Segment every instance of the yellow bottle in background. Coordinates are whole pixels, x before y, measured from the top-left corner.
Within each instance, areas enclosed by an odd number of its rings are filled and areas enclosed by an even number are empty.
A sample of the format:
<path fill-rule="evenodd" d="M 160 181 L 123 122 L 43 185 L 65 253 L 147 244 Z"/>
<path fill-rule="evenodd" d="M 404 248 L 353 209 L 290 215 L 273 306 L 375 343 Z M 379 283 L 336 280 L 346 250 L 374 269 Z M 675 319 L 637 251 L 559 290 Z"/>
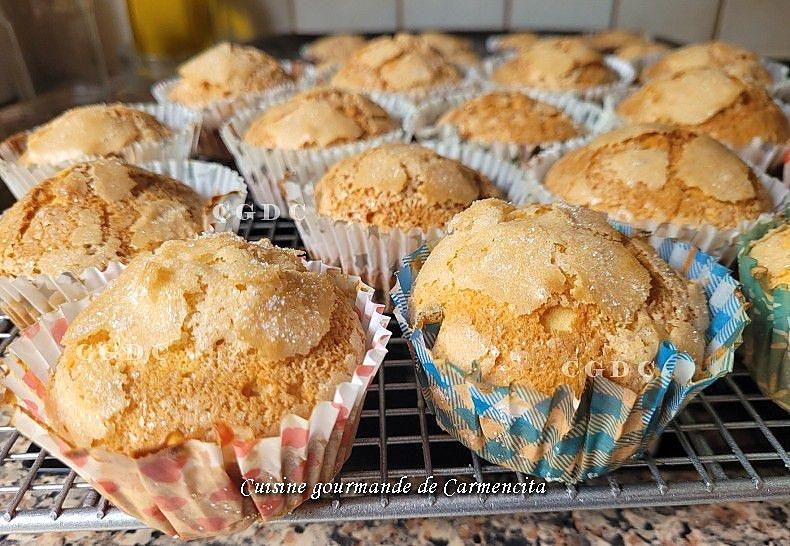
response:
<path fill-rule="evenodd" d="M 182 59 L 194 54 L 214 43 L 214 36 L 212 20 L 213 0 L 127 0 L 128 12 L 138 54 L 144 60 L 156 60 L 161 61 Z"/>

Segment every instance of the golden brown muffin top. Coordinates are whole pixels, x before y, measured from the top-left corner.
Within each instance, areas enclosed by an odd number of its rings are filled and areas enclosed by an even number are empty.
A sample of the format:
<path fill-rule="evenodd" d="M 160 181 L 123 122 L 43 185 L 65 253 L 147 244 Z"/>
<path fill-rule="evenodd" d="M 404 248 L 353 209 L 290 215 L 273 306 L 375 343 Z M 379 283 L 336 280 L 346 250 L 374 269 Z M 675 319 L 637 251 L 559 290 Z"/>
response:
<path fill-rule="evenodd" d="M 668 46 L 656 42 L 648 41 L 639 41 L 641 42 L 630 43 L 618 48 L 614 51 L 615 55 L 621 58 L 629 61 L 633 61 L 649 55 L 663 53 L 669 50 Z"/>
<path fill-rule="evenodd" d="M 641 363 L 648 374 L 655 373 L 651 364 L 662 341 L 668 340 L 687 353 L 701 366 L 708 315 L 701 289 L 675 273 L 645 241 L 627 238 L 609 226 L 602 216 L 586 209 L 561 205 L 534 205 L 519 209 L 499 200 L 478 201 L 448 224 L 449 235 L 439 242 L 424 263 L 415 280 L 411 306 L 416 325 L 442 322 L 432 353 L 439 363 L 450 362 L 467 371 L 478 369 L 483 380 L 499 385 L 526 384 L 547 395 L 561 385 L 569 385 L 578 396 L 584 390 L 586 366 L 591 363 L 614 381 L 638 392 L 647 381 L 637 370 Z M 612 377 L 611 370 L 614 363 L 628 364 L 630 373 L 622 377 Z"/>
<path fill-rule="evenodd" d="M 642 75 L 643 80 L 670 76 L 682 71 L 694 68 L 719 68 L 731 75 L 748 82 L 759 84 L 764 86 L 773 83 L 769 72 L 763 67 L 758 55 L 744 48 L 724 42 L 713 41 L 685 46 L 667 54 L 654 64 L 645 68 Z"/>
<path fill-rule="evenodd" d="M 192 236 L 206 228 L 206 204 L 199 194 L 179 181 L 131 166 L 114 159 L 104 159 L 74 165 L 39 183 L 0 217 L 0 275 L 7 276 L 57 275 L 66 272 L 78 274 L 89 267 L 104 268 L 111 262 L 118 261 L 126 263 L 136 254 L 156 248 L 164 241 Z"/>
<path fill-rule="evenodd" d="M 79 107 L 68 110 L 47 123 L 33 130 L 26 138 L 26 149 L 19 159 L 22 164 L 55 164 L 78 159 L 87 155 L 106 156 L 118 153 L 128 146 L 136 142 L 160 140 L 172 136 L 172 131 L 153 116 L 145 112 L 119 104 L 99 104 Z"/>
<path fill-rule="evenodd" d="M 521 50 L 517 56 L 504 62 L 494 70 L 491 78 L 495 83 L 506 85 L 528 86 L 552 90 L 578 90 L 615 82 L 618 78 L 617 74 L 605 65 L 603 56 L 577 39 L 552 38 L 540 40 L 527 49 Z"/>
<path fill-rule="evenodd" d="M 455 160 L 443 157 L 430 149 L 416 144 L 386 144 L 343 159 L 334 165 L 316 185 L 315 194 L 318 213 L 339 220 L 358 223 L 386 229 L 398 228 L 402 229 L 442 227 L 451 217 L 477 199 L 500 195 L 499 191 L 486 177 Z"/>
<path fill-rule="evenodd" d="M 604 212 L 621 221 L 647 220 L 694 225 L 710 224 L 722 229 L 733 228 L 741 221 L 750 220 L 772 209 L 771 198 L 753 171 L 734 153 L 722 144 L 707 136 L 676 127 L 661 125 L 638 125 L 623 128 L 598 136 L 587 145 L 567 154 L 551 167 L 544 182 L 548 189 L 572 204 L 585 206 Z"/>
<path fill-rule="evenodd" d="M 522 50 L 527 49 L 535 44 L 540 39 L 538 35 L 528 32 L 520 32 L 499 36 L 496 51 L 515 50 Z"/>
<path fill-rule="evenodd" d="M 281 104 L 271 107 L 253 121 L 244 135 L 245 142 L 258 147 L 286 149 L 321 148 L 351 142 L 372 137 L 397 129 L 398 125 L 383 108 L 363 95 L 332 88 L 316 88 L 298 94 Z"/>
<path fill-rule="evenodd" d="M 322 37 L 312 42 L 308 47 L 306 53 L 307 58 L 312 61 L 321 64 L 338 64 L 344 62 L 354 53 L 366 45 L 367 41 L 363 36 L 351 34 L 336 34 Z"/>
<path fill-rule="evenodd" d="M 180 66 L 178 72 L 181 78 L 170 91 L 170 99 L 191 107 L 200 108 L 219 100 L 235 98 L 246 93 L 262 91 L 292 81 L 292 77 L 282 68 L 276 59 L 255 48 L 224 42 L 210 48 L 194 57 Z"/>
<path fill-rule="evenodd" d="M 773 101 L 764 88 L 749 84 L 716 68 L 697 68 L 679 72 L 668 77 L 651 80 L 619 104 L 617 108 L 618 114 L 632 123 L 664 123 L 693 128 L 736 146 L 747 145 L 755 136 L 771 143 L 782 143 L 790 139 L 790 124 L 779 106 Z"/>
<path fill-rule="evenodd" d="M 757 267 L 763 268 L 767 274 L 767 286 L 770 291 L 781 285 L 790 286 L 790 224 L 784 223 L 767 232 L 763 237 L 752 243 L 749 255 L 757 261 Z"/>
<path fill-rule="evenodd" d="M 436 32 L 426 32 L 418 36 L 439 52 L 450 62 L 458 65 L 467 66 L 471 66 L 477 64 L 480 60 L 479 56 L 475 53 L 472 41 L 468 39 L 448 34 Z"/>
<path fill-rule="evenodd" d="M 217 441 L 218 426 L 249 427 L 256 436 L 278 435 L 282 417 L 291 412 L 307 419 L 318 401 L 331 400 L 337 383 L 349 380 L 365 354 L 363 329 L 347 294 L 332 274 L 306 271 L 297 251 L 275 247 L 267 240 L 251 244 L 231 234 L 214 234 L 183 241 L 166 242 L 154 252 L 141 254 L 130 262 L 126 270 L 73 320 L 63 338 L 64 351 L 51 379 L 54 425 L 79 447 L 99 447 L 132 455 L 189 440 Z"/>
<path fill-rule="evenodd" d="M 614 29 L 597 32 L 584 37 L 585 43 L 590 47 L 602 53 L 611 53 L 620 48 L 633 44 L 645 41 L 644 35 L 640 33 L 621 29 Z"/>
<path fill-rule="evenodd" d="M 559 109 L 546 103 L 535 100 L 522 93 L 499 91 L 475 97 L 446 112 L 438 123 L 453 125 L 462 138 L 486 143 L 503 142 L 525 145 L 532 145 L 552 141 L 566 140 L 581 134 L 572 119 Z"/>
<path fill-rule="evenodd" d="M 370 41 L 365 47 L 358 51 L 346 62 L 332 79 L 332 85 L 356 91 L 402 91 L 423 90 L 455 83 L 461 81 L 461 74 L 458 69 L 425 41 L 416 36 L 405 34 L 398 34 L 393 37 L 383 36 Z"/>

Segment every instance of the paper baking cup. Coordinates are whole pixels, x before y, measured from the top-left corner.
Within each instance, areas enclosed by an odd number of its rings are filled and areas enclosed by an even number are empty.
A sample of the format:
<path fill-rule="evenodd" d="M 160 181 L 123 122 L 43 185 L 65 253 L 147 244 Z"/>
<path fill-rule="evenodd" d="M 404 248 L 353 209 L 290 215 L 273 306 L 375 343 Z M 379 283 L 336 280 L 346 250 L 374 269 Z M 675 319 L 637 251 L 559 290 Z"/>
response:
<path fill-rule="evenodd" d="M 121 269 L 120 264 L 111 263 L 103 270 L 93 267 L 87 269 L 78 274 L 66 273 L 58 275 L 45 275 L 13 277 L 0 277 L 0 306 L 16 326 L 23 328 L 32 324 L 42 315 L 52 311 L 65 302 L 73 302 L 83 299 L 117 276 Z M 181 160 L 183 161 L 145 162 L 140 165 L 144 169 L 174 178 L 188 185 L 206 200 L 209 208 L 210 230 L 220 232 L 228 231 L 237 232 L 247 193 L 243 179 L 234 171 L 215 163 Z M 55 167 L 46 167 L 46 177 L 55 175 Z"/>
<path fill-rule="evenodd" d="M 392 118 L 398 121 L 399 127 L 395 130 L 370 138 L 345 144 L 319 148 L 295 150 L 264 148 L 252 145 L 244 141 L 244 136 L 252 122 L 267 110 L 288 100 L 292 96 L 282 96 L 263 102 L 259 105 L 239 112 L 221 128 L 221 137 L 242 173 L 258 206 L 273 204 L 279 208 L 281 216 L 288 217 L 288 209 L 280 188 L 284 176 L 288 171 L 302 167 L 323 171 L 341 158 L 358 153 L 365 149 L 392 142 L 407 142 L 411 140 L 412 134 L 403 128 L 403 122 L 413 111 L 415 107 L 412 103 L 400 97 L 388 96 L 369 97 L 385 109 Z"/>
<path fill-rule="evenodd" d="M 389 318 L 381 314 L 382 308 L 371 301 L 372 290 L 358 281 L 318 262 L 306 263 L 310 271 L 323 272 L 331 269 L 337 280 L 351 289 L 353 303 L 366 333 L 366 353 L 349 380 L 336 385 L 333 400 L 317 403 L 308 420 L 291 413 L 281 419 L 279 436 L 255 437 L 250 430 L 234 429 L 223 423 L 216 423 L 217 442 L 190 440 L 179 446 L 162 448 L 150 454 L 134 457 L 97 448 L 78 449 L 53 431 L 46 411 L 49 379 L 62 351 L 60 340 L 77 313 L 88 304 L 89 298 L 67 304 L 44 316 L 9 345 L 6 361 L 9 371 L 4 382 L 19 400 L 14 424 L 20 432 L 71 468 L 116 506 L 149 526 L 184 539 L 214 536 L 242 530 L 258 519 L 271 520 L 290 512 L 309 497 L 315 483 L 331 481 L 350 454 L 367 388 L 382 362 L 391 333 L 387 328 Z M 257 482 L 288 482 L 308 484 L 306 494 L 242 496 L 240 488 L 244 479 L 253 479 Z"/>
<path fill-rule="evenodd" d="M 201 155 L 211 158 L 228 158 L 228 152 L 219 135 L 219 131 L 222 125 L 238 111 L 254 106 L 261 101 L 280 96 L 285 96 L 307 88 L 324 79 L 326 75 L 325 71 L 317 68 L 310 64 L 297 61 L 282 61 L 281 64 L 286 72 L 296 77 L 295 81 L 289 82 L 260 91 L 247 93 L 240 96 L 216 101 L 205 107 L 190 109 L 202 119 L 202 129 L 200 135 L 198 149 Z M 170 93 L 181 78 L 176 77 L 160 81 L 152 86 L 151 93 L 160 104 L 180 104 L 173 101 L 169 98 Z"/>
<path fill-rule="evenodd" d="M 491 87 L 501 89 L 511 89 L 526 91 L 539 90 L 547 94 L 557 96 L 570 95 L 586 101 L 604 103 L 608 100 L 616 102 L 626 95 L 629 88 L 636 78 L 636 73 L 633 65 L 629 62 L 612 55 L 604 56 L 604 63 L 618 75 L 618 81 L 614 83 L 595 86 L 582 90 L 550 90 L 529 86 L 506 85 L 493 82 L 491 78 L 495 70 L 505 62 L 515 58 L 517 54 L 507 54 L 491 56 L 484 60 L 482 64 L 482 75 Z"/>
<path fill-rule="evenodd" d="M 758 223 L 770 219 L 773 213 L 765 213 L 752 220 L 741 221 L 734 229 L 721 229 L 711 225 L 696 226 L 646 220 L 625 220 L 626 212 L 622 216 L 614 219 L 621 230 L 626 230 L 630 233 L 634 230 L 663 237 L 669 237 L 689 242 L 704 252 L 715 257 L 722 263 L 728 266 L 734 262 L 737 250 L 736 245 L 738 237 Z M 591 141 L 588 137 L 550 148 L 533 157 L 525 168 L 526 175 L 530 185 L 542 184 L 550 168 L 563 156 L 570 151 L 585 145 Z M 746 161 L 770 196 L 773 211 L 778 211 L 790 206 L 790 192 L 783 182 L 764 173 Z M 559 196 L 554 195 L 552 200 L 562 200 Z M 552 193 L 544 186 L 545 191 Z"/>
<path fill-rule="evenodd" d="M 323 173 L 303 170 L 292 173 L 284 183 L 285 197 L 305 247 L 313 258 L 342 267 L 344 271 L 361 276 L 364 281 L 384 291 L 383 300 L 393 284 L 392 278 L 401 258 L 420 246 L 425 241 L 436 241 L 445 234 L 440 227 L 425 230 L 414 228 L 408 230 L 396 229 L 387 230 L 358 223 L 339 221 L 318 213 L 313 189 Z M 444 157 L 458 160 L 489 178 L 513 203 L 546 202 L 551 198 L 540 185 L 530 185 L 525 179 L 522 169 L 512 163 L 500 159 L 476 147 L 450 142 L 423 142 Z"/>
<path fill-rule="evenodd" d="M 192 111 L 177 104 L 134 103 L 124 105 L 147 113 L 155 117 L 175 133 L 170 137 L 158 140 L 132 143 L 114 155 L 133 165 L 149 161 L 184 160 L 189 158 L 195 148 L 200 127 L 200 117 Z M 95 155 L 86 155 L 73 160 L 52 165 L 23 165 L 18 161 L 25 149 L 26 137 L 33 131 L 26 131 L 23 138 L 0 143 L 0 176 L 16 199 L 20 199 L 38 182 L 72 164 L 99 158 Z"/>
<path fill-rule="evenodd" d="M 407 127 L 419 140 L 436 139 L 464 142 L 481 148 L 505 160 L 522 161 L 531 157 L 537 150 L 549 147 L 564 141 L 545 141 L 527 145 L 504 142 L 485 142 L 465 140 L 459 135 L 456 127 L 448 123 L 439 123 L 440 118 L 448 111 L 474 98 L 496 91 L 496 88 L 485 87 L 479 90 L 468 90 L 432 100 L 417 108 L 407 121 Z M 535 100 L 554 106 L 562 111 L 579 127 L 585 130 L 587 135 L 596 134 L 610 130 L 621 122 L 611 108 L 603 108 L 597 104 L 580 100 L 571 95 L 558 96 L 550 92 L 535 89 L 524 91 L 524 94 Z"/>
<path fill-rule="evenodd" d="M 658 375 L 638 393 L 623 387 L 602 376 L 589 378 L 583 397 L 577 400 L 569 386 L 559 386 L 549 397 L 525 385 L 500 386 L 484 383 L 476 373 L 467 373 L 453 363 L 436 364 L 430 351 L 438 331 L 438 324 L 417 330 L 409 321 L 409 302 L 415 277 L 430 251 L 425 245 L 404 259 L 392 297 L 398 322 L 416 357 L 417 376 L 422 390 L 441 428 L 481 457 L 498 465 L 553 481 L 572 483 L 592 478 L 613 470 L 644 451 L 689 400 L 714 381 L 732 370 L 734 352 L 748 319 L 738 285 L 728 270 L 687 243 L 655 237 L 651 242 L 661 257 L 686 278 L 698 281 L 704 289 L 711 319 L 706 335 L 706 373 L 704 379 L 692 380 L 698 367 L 688 354 L 679 351 L 667 340 L 661 344 L 654 362 Z"/>
<path fill-rule="evenodd" d="M 790 287 L 784 283 L 769 291 L 764 290 L 760 281 L 766 276 L 766 271 L 758 266 L 757 261 L 749 255 L 751 244 L 761 238 L 770 230 L 790 221 L 790 208 L 778 214 L 770 221 L 760 223 L 741 236 L 738 242 L 738 270 L 744 293 L 751 304 L 749 308 L 750 325 L 744 333 L 743 360 L 751 375 L 762 392 L 786 410 L 790 411 Z"/>

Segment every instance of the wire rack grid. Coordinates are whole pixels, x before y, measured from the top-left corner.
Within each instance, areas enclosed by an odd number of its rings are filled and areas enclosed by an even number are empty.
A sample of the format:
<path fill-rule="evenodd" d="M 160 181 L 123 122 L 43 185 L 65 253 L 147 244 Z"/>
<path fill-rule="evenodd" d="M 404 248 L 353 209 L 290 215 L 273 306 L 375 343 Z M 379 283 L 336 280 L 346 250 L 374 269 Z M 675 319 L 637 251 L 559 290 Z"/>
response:
<path fill-rule="evenodd" d="M 396 483 L 403 477 L 414 485 L 408 494 L 358 494 L 354 492 L 333 493 L 302 505 L 282 522 L 299 522 L 470 515 L 541 511 L 693 504 L 790 498 L 790 416 L 761 394 L 741 367 L 689 403 L 647 456 L 630 462 L 614 473 L 573 486 L 545 483 L 545 494 L 529 494 L 527 486 L 532 478 L 489 463 L 469 451 L 438 427 L 417 386 L 412 358 L 404 338 L 396 335 L 390 342 L 388 356 L 369 389 L 351 457 L 335 481 L 337 485 L 360 483 Z M 143 525 L 110 504 L 72 471 L 20 435 L 11 425 L 0 426 L 0 533 L 23 532 L 129 529 Z M 287 220 L 266 221 L 258 210 L 252 218 L 242 222 L 241 234 L 250 241 L 266 237 L 279 246 L 303 247 L 293 223 Z M 459 493 L 460 484 L 496 484 L 524 484 L 525 494 L 473 492 Z M 0 326 L 0 351 L 17 334 L 4 319 Z M 438 485 L 434 493 L 419 493 L 416 486 L 430 476 Z"/>

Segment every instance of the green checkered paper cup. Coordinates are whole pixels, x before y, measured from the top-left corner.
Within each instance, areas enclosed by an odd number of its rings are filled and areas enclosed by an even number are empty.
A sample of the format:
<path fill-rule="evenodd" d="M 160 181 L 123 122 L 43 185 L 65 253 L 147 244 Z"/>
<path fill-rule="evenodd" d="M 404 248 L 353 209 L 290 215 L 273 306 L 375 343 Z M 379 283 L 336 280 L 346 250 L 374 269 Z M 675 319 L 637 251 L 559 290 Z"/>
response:
<path fill-rule="evenodd" d="M 580 399 L 576 398 L 570 387 L 564 384 L 547 396 L 526 385 L 499 386 L 485 383 L 476 373 L 467 373 L 453 363 L 436 364 L 432 357 L 431 348 L 439 329 L 436 323 L 417 329 L 410 324 L 409 302 L 415 278 L 431 249 L 424 245 L 404 258 L 392 294 L 396 317 L 416 357 L 417 374 L 421 388 L 441 427 L 474 452 L 487 460 L 505 467 L 553 481 L 572 483 L 595 477 L 615 469 L 634 456 L 641 454 L 693 396 L 732 370 L 734 353 L 748 319 L 739 285 L 724 266 L 686 242 L 655 237 L 650 242 L 661 258 L 682 275 L 702 285 L 711 320 L 705 335 L 706 374 L 693 380 L 697 366 L 689 354 L 678 351 L 670 341 L 662 342 L 654 359 L 657 375 L 637 393 L 600 376 L 590 377 Z"/>
<path fill-rule="evenodd" d="M 790 207 L 769 221 L 760 223 L 741 236 L 738 241 L 738 263 L 739 273 L 745 295 L 751 304 L 749 311 L 751 322 L 744 335 L 743 359 L 753 378 L 762 392 L 786 410 L 790 411 L 790 294 L 790 286 L 782 283 L 770 290 L 763 283 L 767 272 L 749 254 L 754 243 L 773 229 L 790 222 Z"/>

